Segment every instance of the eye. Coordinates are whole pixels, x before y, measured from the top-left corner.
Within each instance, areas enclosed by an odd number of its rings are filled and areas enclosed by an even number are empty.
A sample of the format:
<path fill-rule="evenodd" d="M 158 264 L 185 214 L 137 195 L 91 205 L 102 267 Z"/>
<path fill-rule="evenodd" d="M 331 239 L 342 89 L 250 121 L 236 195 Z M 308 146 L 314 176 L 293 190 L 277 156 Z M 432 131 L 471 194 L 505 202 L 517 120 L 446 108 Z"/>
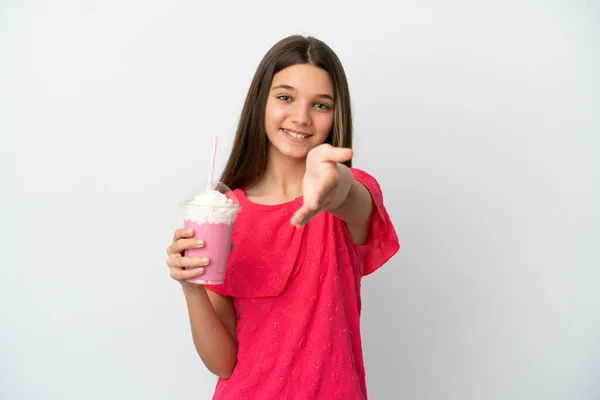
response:
<path fill-rule="evenodd" d="M 321 103 L 317 103 L 316 102 L 315 107 L 323 110 L 326 110 L 330 108 L 327 104 Z"/>
<path fill-rule="evenodd" d="M 277 97 L 279 99 L 285 102 L 289 102 L 291 101 L 291 97 L 286 95 L 281 95 Z"/>

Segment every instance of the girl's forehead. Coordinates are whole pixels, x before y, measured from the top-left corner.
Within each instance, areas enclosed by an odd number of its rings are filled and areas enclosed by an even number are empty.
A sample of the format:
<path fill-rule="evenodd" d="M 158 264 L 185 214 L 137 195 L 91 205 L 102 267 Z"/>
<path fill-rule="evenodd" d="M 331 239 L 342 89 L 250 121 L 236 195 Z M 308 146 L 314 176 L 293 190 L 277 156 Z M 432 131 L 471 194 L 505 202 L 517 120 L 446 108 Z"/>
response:
<path fill-rule="evenodd" d="M 280 86 L 289 89 L 294 89 L 301 92 L 310 93 L 324 93 L 333 96 L 333 86 L 331 78 L 327 72 L 322 69 L 309 64 L 299 64 L 285 68 L 274 75 L 271 87 L 274 88 Z"/>

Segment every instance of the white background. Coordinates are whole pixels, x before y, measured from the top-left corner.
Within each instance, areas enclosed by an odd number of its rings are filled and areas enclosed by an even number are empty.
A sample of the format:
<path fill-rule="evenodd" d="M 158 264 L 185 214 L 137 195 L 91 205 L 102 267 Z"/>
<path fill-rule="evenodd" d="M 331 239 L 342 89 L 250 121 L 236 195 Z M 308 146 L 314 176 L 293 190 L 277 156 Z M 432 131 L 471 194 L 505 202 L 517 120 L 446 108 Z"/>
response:
<path fill-rule="evenodd" d="M 0 398 L 9 400 L 76 399 L 210 399 L 215 381 L 194 352 L 182 290 L 168 276 L 164 252 L 181 220 L 176 203 L 191 184 L 205 178 L 213 135 L 220 137 L 217 169 L 223 167 L 250 80 L 261 57 L 278 40 L 292 33 L 311 34 L 329 43 L 344 63 L 350 83 L 356 122 L 356 165 L 379 178 L 403 248 L 384 268 L 364 279 L 363 333 L 369 391 L 371 399 L 442 400 L 590 400 L 600 398 L 600 242 L 598 233 L 600 194 L 600 7 L 592 1 L 370 1 L 359 6 L 340 1 L 266 2 L 3 0 L 0 5 L 0 161 L 1 165 Z"/>

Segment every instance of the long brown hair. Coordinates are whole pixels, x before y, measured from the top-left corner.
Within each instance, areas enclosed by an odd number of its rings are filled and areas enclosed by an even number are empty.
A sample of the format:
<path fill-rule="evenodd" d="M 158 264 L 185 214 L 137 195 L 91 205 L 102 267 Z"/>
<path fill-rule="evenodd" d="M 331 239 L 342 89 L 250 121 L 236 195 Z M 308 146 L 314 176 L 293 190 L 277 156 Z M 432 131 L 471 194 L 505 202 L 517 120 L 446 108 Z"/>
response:
<path fill-rule="evenodd" d="M 276 73 L 290 66 L 298 64 L 311 64 L 326 71 L 333 81 L 335 99 L 333 127 L 325 142 L 337 147 L 352 148 L 352 134 L 353 130 L 349 89 L 344 69 L 339 59 L 330 47 L 316 38 L 294 35 L 283 39 L 274 45 L 266 54 L 258 66 L 252 81 L 243 107 L 231 153 L 220 180 L 233 190 L 238 188 L 247 189 L 256 185 L 265 172 L 267 164 L 267 151 L 268 141 L 265 131 L 265 109 L 273 78 Z M 351 159 L 344 164 L 351 168 Z"/>

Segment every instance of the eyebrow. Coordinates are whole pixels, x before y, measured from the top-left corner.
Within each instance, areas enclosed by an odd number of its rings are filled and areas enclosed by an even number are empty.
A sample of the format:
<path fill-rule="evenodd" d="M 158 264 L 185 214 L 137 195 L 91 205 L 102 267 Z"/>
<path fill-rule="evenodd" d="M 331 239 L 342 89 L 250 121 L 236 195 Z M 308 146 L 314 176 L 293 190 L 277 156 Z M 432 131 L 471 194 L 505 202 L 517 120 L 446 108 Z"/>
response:
<path fill-rule="evenodd" d="M 277 89 L 284 89 L 292 91 L 297 91 L 295 88 L 289 85 L 285 84 L 279 84 L 281 85 L 274 86 L 271 90 L 273 91 Z M 328 94 L 318 94 L 316 97 L 328 99 L 332 101 L 334 101 L 334 97 Z"/>

